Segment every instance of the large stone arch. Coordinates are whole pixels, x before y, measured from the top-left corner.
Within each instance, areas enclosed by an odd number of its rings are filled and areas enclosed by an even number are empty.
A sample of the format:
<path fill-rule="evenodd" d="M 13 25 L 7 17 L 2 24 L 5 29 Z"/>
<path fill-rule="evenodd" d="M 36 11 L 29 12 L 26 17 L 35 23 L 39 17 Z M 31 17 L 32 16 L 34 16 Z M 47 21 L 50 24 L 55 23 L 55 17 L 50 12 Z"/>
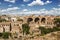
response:
<path fill-rule="evenodd" d="M 37 16 L 34 21 L 34 22 L 38 22 L 40 20 Z"/>
<path fill-rule="evenodd" d="M 41 23 L 45 23 L 46 22 L 46 18 L 42 18 L 41 21 Z"/>
<path fill-rule="evenodd" d="M 32 19 L 34 18 L 28 18 L 27 21 L 28 23 L 34 20 Z"/>

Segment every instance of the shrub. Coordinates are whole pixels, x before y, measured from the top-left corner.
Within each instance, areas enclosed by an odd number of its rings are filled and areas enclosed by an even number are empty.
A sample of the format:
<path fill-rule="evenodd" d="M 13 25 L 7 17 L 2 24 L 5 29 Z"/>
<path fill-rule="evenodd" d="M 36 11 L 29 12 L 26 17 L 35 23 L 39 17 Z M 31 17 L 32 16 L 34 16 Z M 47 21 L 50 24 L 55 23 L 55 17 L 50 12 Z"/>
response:
<path fill-rule="evenodd" d="M 4 34 L 0 33 L 0 37 L 4 36 L 2 35 Z"/>
<path fill-rule="evenodd" d="M 44 35 L 52 32 L 59 31 L 60 31 L 60 28 L 59 27 L 47 28 L 47 29 L 43 27 L 39 27 L 39 28 L 41 31 L 41 35 Z"/>
<path fill-rule="evenodd" d="M 10 34 L 11 33 L 5 32 L 3 34 L 3 38 L 6 39 L 8 39 Z"/>
<path fill-rule="evenodd" d="M 0 19 L 0 22 L 6 21 L 5 22 L 8 20 L 4 19 Z"/>
<path fill-rule="evenodd" d="M 54 24 L 58 27 L 60 27 L 60 18 L 55 18 L 54 21 L 55 19 Z"/>
<path fill-rule="evenodd" d="M 29 34 L 29 28 L 30 30 L 29 24 L 22 24 L 23 34 L 26 33 L 24 34 Z"/>

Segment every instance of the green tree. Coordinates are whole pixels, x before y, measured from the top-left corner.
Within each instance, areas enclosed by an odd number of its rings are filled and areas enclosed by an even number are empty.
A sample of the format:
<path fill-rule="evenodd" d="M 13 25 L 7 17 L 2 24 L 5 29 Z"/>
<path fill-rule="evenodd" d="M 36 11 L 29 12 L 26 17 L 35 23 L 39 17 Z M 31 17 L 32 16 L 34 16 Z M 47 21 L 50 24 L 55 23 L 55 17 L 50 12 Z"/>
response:
<path fill-rule="evenodd" d="M 54 24 L 58 27 L 60 27 L 60 18 L 55 18 L 54 21 L 55 19 Z"/>
<path fill-rule="evenodd" d="M 60 31 L 60 28 L 57 27 L 53 27 L 53 31 Z"/>
<path fill-rule="evenodd" d="M 0 33 L 0 37 L 4 36 L 2 35 L 4 34 Z"/>
<path fill-rule="evenodd" d="M 0 22 L 6 22 L 8 20 L 4 19 L 0 19 Z"/>
<path fill-rule="evenodd" d="M 60 31 L 60 28 L 58 27 L 49 28 L 39 27 L 39 30 L 41 30 L 41 35 L 44 35 L 52 32 L 59 31 Z"/>
<path fill-rule="evenodd" d="M 4 32 L 3 34 L 3 38 L 6 39 L 8 39 L 10 35 L 10 33 L 8 32 Z"/>
<path fill-rule="evenodd" d="M 39 27 L 39 28 L 41 31 L 41 35 L 47 34 L 46 33 L 46 28 L 42 27 Z"/>
<path fill-rule="evenodd" d="M 24 32 L 26 34 L 29 34 L 29 28 L 30 30 L 29 24 L 25 23 L 27 24 L 22 24 L 23 34 L 24 36 Z"/>

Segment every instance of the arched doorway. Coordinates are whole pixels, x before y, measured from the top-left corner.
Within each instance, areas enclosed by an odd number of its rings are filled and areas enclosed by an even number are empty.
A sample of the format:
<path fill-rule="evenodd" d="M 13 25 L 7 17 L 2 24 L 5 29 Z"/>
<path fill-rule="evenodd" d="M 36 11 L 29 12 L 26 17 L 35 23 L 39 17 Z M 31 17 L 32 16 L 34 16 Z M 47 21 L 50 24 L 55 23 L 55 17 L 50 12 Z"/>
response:
<path fill-rule="evenodd" d="M 40 20 L 37 16 L 37 18 L 35 18 L 34 22 L 38 22 Z"/>
<path fill-rule="evenodd" d="M 46 19 L 44 18 L 42 18 L 41 21 L 41 23 L 45 23 Z"/>
<path fill-rule="evenodd" d="M 32 18 L 28 18 L 27 21 L 28 23 L 34 20 Z"/>

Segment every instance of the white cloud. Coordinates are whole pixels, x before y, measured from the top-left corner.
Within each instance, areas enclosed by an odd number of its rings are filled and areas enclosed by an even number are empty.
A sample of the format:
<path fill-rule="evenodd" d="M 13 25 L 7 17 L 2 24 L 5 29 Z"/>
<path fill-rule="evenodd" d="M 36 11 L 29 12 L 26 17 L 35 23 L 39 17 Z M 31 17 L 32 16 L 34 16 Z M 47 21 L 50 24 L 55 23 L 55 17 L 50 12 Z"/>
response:
<path fill-rule="evenodd" d="M 17 7 L 11 7 L 13 8 L 2 9 L 1 12 L 3 12 L 15 10 L 20 9 Z"/>
<path fill-rule="evenodd" d="M 29 10 L 28 9 L 24 9 L 21 11 L 25 12 Z"/>
<path fill-rule="evenodd" d="M 29 0 L 22 0 L 25 2 L 31 1 Z"/>
<path fill-rule="evenodd" d="M 19 13 L 26 15 L 27 14 L 31 15 L 30 14 L 42 15 L 60 15 L 60 8 L 54 8 L 50 10 L 42 9 L 38 10 L 40 11 L 29 11 L 29 10 L 25 12 L 20 11 L 22 12 Z"/>
<path fill-rule="evenodd" d="M 19 9 L 21 8 L 16 7 L 12 7 L 10 8 L 4 9 L 0 9 L 0 13 L 3 14 L 17 14 Z M 19 10 L 19 12 L 20 12 L 20 11 Z"/>
<path fill-rule="evenodd" d="M 17 1 L 15 0 L 3 0 L 9 2 L 14 3 Z"/>
<path fill-rule="evenodd" d="M 60 5 L 58 5 L 59 6 L 60 8 Z"/>
<path fill-rule="evenodd" d="M 47 0 L 45 3 L 45 4 L 52 3 L 52 1 Z"/>
<path fill-rule="evenodd" d="M 36 0 L 36 1 L 31 2 L 33 3 L 28 4 L 28 6 L 39 5 L 44 5 L 44 2 L 40 0 Z"/>
<path fill-rule="evenodd" d="M 37 10 L 35 11 L 31 11 L 27 9 L 23 9 L 22 11 L 18 10 L 12 11 L 4 11 L 2 13 L 0 9 L 0 13 L 5 14 L 12 14 L 25 15 L 35 14 L 38 15 L 60 15 L 60 8 L 54 8 L 50 10 L 46 10 L 44 7 L 42 10 L 41 8 L 38 12 Z M 7 9 L 10 10 L 12 9 Z"/>
<path fill-rule="evenodd" d="M 48 0 L 45 2 L 44 2 L 40 0 L 36 0 L 36 1 L 31 2 L 33 3 L 28 4 L 28 6 L 40 5 L 43 5 L 53 2 Z"/>

